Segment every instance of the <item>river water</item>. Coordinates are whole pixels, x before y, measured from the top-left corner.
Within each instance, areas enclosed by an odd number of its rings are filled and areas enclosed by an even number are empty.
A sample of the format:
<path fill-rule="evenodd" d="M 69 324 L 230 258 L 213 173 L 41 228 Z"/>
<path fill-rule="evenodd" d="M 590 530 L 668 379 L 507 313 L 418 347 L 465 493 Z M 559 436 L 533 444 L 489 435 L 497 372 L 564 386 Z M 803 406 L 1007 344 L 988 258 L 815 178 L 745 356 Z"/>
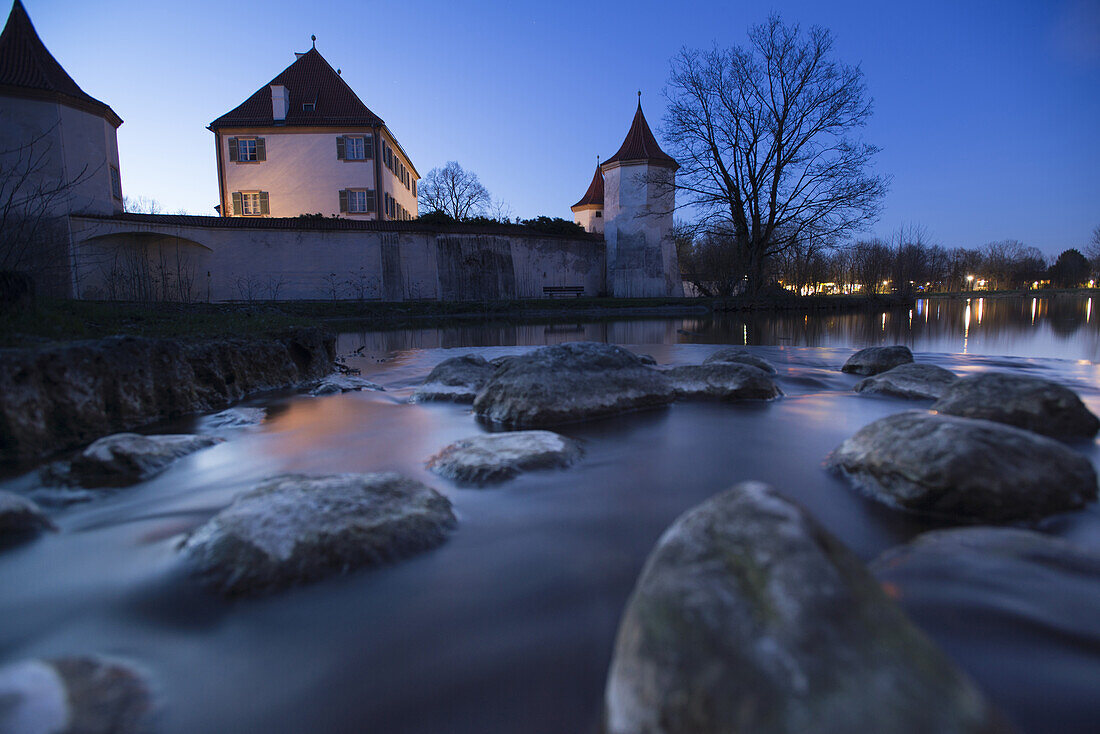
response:
<path fill-rule="evenodd" d="M 547 326 L 468 327 L 340 334 L 339 351 L 386 390 L 316 398 L 283 392 L 245 402 L 268 411 L 263 425 L 224 433 L 227 442 L 184 459 L 153 480 L 90 501 L 51 509 L 60 532 L 0 553 L 0 661 L 95 652 L 126 659 L 148 673 L 160 703 L 158 729 L 168 732 L 456 732 L 593 733 L 597 730 L 603 686 L 619 616 L 645 557 L 664 528 L 685 510 L 741 480 L 762 479 L 807 508 L 864 561 L 936 525 L 870 502 L 821 469 L 826 454 L 865 423 L 923 404 L 853 393 L 855 378 L 838 371 L 853 349 L 874 344 L 907 343 L 921 360 L 965 374 L 994 369 L 1039 375 L 1066 383 L 1100 414 L 1100 326 L 1088 298 L 921 300 L 914 309 L 871 314 L 755 315 Z M 698 363 L 719 344 L 745 344 L 777 367 L 784 398 L 769 404 L 680 403 L 666 409 L 562 427 L 560 432 L 583 441 L 585 457 L 571 470 L 532 472 L 488 490 L 459 487 L 426 471 L 424 461 L 448 443 L 482 431 L 466 405 L 407 403 L 415 387 L 440 360 L 474 350 L 490 358 L 546 344 L 579 340 L 608 341 L 651 354 L 661 363 Z M 453 501 L 460 526 L 442 547 L 394 566 L 342 576 L 256 600 L 225 602 L 205 592 L 188 575 L 174 551 L 181 538 L 261 477 L 284 471 L 316 473 L 396 470 L 439 489 Z M 1019 607 L 1011 578 L 993 578 L 979 590 L 956 594 L 945 585 L 942 600 L 916 619 L 1025 732 L 1094 731 L 1100 716 L 1100 640 L 1082 620 L 1060 617 L 1057 587 L 1040 614 Z M 1100 553 L 1100 514 L 1094 502 L 1083 511 L 1050 518 L 1036 527 Z M 204 430 L 205 417 L 155 427 L 154 432 Z M 0 483 L 5 490 L 34 491 L 33 474 Z M 1073 446 L 1100 465 L 1096 442 Z"/>

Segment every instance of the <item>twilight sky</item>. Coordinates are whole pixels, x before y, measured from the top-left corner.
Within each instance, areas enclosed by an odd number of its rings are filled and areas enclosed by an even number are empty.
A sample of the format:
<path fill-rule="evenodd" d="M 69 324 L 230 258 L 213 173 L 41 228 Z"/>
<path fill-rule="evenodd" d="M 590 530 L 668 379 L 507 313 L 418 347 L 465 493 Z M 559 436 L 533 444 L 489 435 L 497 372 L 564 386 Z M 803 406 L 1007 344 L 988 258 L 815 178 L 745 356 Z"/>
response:
<path fill-rule="evenodd" d="M 884 148 L 875 165 L 894 178 L 883 215 L 871 232 L 886 235 L 904 223 L 921 223 L 943 245 L 968 247 L 999 239 L 1016 238 L 1051 255 L 1071 246 L 1083 248 L 1100 217 L 1100 0 L 928 0 L 908 3 L 798 0 L 764 3 L 733 0 L 527 2 L 523 0 L 380 2 L 376 0 L 189 2 L 23 0 L 45 44 L 86 92 L 108 103 L 124 120 L 119 140 L 124 193 L 158 199 L 167 210 L 212 215 L 218 198 L 212 135 L 205 125 L 247 98 L 310 47 L 309 34 L 318 35 L 317 47 L 372 110 L 386 121 L 423 175 L 451 159 L 476 172 L 494 197 L 505 201 L 515 215 L 572 217 L 568 207 L 585 193 L 598 155 L 614 154 L 628 128 L 640 88 L 647 117 L 660 140 L 669 59 L 681 47 L 744 44 L 746 28 L 778 10 L 787 22 L 824 25 L 835 33 L 837 58 L 862 65 L 876 111 L 864 138 Z"/>

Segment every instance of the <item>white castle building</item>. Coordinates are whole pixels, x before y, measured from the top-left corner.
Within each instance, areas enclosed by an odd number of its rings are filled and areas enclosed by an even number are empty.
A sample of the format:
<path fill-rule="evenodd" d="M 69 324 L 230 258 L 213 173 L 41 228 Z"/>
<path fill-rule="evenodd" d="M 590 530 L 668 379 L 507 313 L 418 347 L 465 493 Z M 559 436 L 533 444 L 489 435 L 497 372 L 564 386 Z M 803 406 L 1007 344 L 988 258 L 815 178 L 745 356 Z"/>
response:
<path fill-rule="evenodd" d="M 590 232 L 602 232 L 606 243 L 607 291 L 614 297 L 682 297 L 684 293 L 672 233 L 675 204 L 674 181 L 678 163 L 660 148 L 647 123 L 642 110 L 639 92 L 639 103 L 631 126 L 623 143 L 614 155 L 598 166 L 587 192 L 572 208 L 575 222 Z"/>

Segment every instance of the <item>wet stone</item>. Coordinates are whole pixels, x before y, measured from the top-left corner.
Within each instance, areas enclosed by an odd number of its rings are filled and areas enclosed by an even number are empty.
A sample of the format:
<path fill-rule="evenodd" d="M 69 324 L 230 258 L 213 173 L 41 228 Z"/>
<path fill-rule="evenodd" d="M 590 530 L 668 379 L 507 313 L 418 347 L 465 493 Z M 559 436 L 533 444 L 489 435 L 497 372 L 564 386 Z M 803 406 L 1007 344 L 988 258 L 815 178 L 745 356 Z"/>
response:
<path fill-rule="evenodd" d="M 426 462 L 428 467 L 437 474 L 456 481 L 481 484 L 507 480 L 524 471 L 539 469 L 563 468 L 572 464 L 580 455 L 579 445 L 573 440 L 552 432 L 536 430 L 485 434 L 461 440 L 445 448 Z"/>
<path fill-rule="evenodd" d="M 894 368 L 900 365 L 913 362 L 913 356 L 909 348 L 901 345 L 870 347 L 858 351 L 849 358 L 842 367 L 843 372 L 868 376 L 877 374 Z"/>
<path fill-rule="evenodd" d="M 310 394 L 314 396 L 321 396 L 366 390 L 377 391 L 384 391 L 382 387 L 361 377 L 338 374 L 333 374 L 322 379 L 311 389 Z"/>
<path fill-rule="evenodd" d="M 729 364 L 746 364 L 757 368 L 774 375 L 778 371 L 769 362 L 743 348 L 728 347 L 719 350 L 710 355 L 703 361 L 704 365 L 716 363 Z"/>
<path fill-rule="evenodd" d="M 665 531 L 647 560 L 626 607 L 617 636 L 605 696 L 604 730 L 610 734 L 701 734 L 705 732 L 750 732 L 766 734 L 880 732 L 899 734 L 1006 732 L 1011 730 L 965 675 L 912 624 L 853 555 L 800 508 L 761 483 L 749 482 L 719 494 L 681 516 Z"/>
<path fill-rule="evenodd" d="M 847 477 L 851 483 L 875 499 L 898 508 L 943 516 L 961 521 L 1004 522 L 1035 518 L 1079 508 L 1097 497 L 1097 475 L 1090 461 L 1056 441 L 1025 430 L 997 423 L 918 411 L 909 411 L 885 417 L 866 426 L 832 452 L 826 466 Z"/>
<path fill-rule="evenodd" d="M 942 396 L 949 386 L 956 382 L 959 378 L 951 372 L 938 366 L 927 364 L 907 363 L 867 378 L 857 384 L 854 389 L 858 393 L 881 394 L 915 400 L 935 400 Z"/>
<path fill-rule="evenodd" d="M 708 399 L 727 401 L 748 400 L 771 400 L 783 394 L 768 373 L 750 364 L 714 362 L 710 364 L 677 366 L 663 369 L 662 373 L 672 381 L 677 398 Z"/>
<path fill-rule="evenodd" d="M 0 548 L 34 538 L 42 531 L 56 529 L 54 525 L 36 503 L 29 499 L 11 492 L 0 490 Z"/>
<path fill-rule="evenodd" d="M 162 472 L 177 459 L 202 449 L 221 443 L 224 439 L 211 436 L 182 434 L 176 435 L 145 435 L 129 433 L 122 433 L 100 438 L 71 460 L 69 470 L 70 480 L 86 486 L 124 486 L 148 479 Z"/>
<path fill-rule="evenodd" d="M 510 356 L 500 357 L 490 362 L 477 355 L 470 354 L 445 360 L 437 365 L 429 374 L 425 381 L 415 392 L 413 398 L 414 402 L 439 401 L 450 401 L 462 403 L 472 403 L 478 392 L 499 366 L 515 358 Z"/>
<path fill-rule="evenodd" d="M 257 595 L 359 568 L 367 568 L 390 563 L 441 545 L 456 522 L 449 501 L 433 489 L 395 473 L 308 476 L 290 474 L 273 477 L 237 497 L 233 503 L 195 531 L 180 545 L 182 554 L 198 576 L 211 588 L 227 596 Z"/>
<path fill-rule="evenodd" d="M 201 422 L 201 427 L 208 431 L 217 431 L 239 429 L 261 424 L 265 420 L 266 412 L 264 408 L 244 407 L 237 407 L 228 409 L 213 415 L 205 417 Z"/>

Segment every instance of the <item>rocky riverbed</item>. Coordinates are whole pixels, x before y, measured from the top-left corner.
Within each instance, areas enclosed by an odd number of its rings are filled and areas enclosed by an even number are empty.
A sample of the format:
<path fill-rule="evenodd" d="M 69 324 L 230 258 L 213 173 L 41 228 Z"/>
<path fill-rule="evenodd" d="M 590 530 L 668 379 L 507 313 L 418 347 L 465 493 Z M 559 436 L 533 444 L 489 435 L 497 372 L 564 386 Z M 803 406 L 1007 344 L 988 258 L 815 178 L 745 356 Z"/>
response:
<path fill-rule="evenodd" d="M 1094 574 L 1100 547 L 1094 441 L 1078 436 L 1053 437 L 1008 421 L 930 411 L 939 388 L 991 373 L 1043 378 L 1084 398 L 1079 406 L 1026 382 L 1000 403 L 1036 410 L 1096 410 L 1100 392 L 1092 364 L 893 351 L 860 355 L 871 376 L 841 370 L 855 350 L 590 344 L 547 347 L 365 352 L 349 362 L 362 377 L 248 400 L 227 411 L 162 423 L 147 441 L 123 435 L 73 457 L 68 467 L 9 478 L 0 505 L 22 533 L 1 552 L 1 685 L 26 712 L 44 694 L 56 718 L 80 714 L 55 705 L 73 685 L 111 700 L 110 715 L 175 733 L 196 730 L 471 732 L 639 731 L 683 732 L 733 730 L 1080 731 L 1100 713 L 1079 682 L 1100 670 L 1095 624 L 1080 612 L 1100 595 L 1080 574 Z M 75 674 L 99 669 L 118 685 L 91 689 Z M 866 378 L 898 389 L 857 391 Z M 126 478 L 103 487 L 102 471 Z M 1032 418 L 1032 427 L 1064 424 Z"/>

